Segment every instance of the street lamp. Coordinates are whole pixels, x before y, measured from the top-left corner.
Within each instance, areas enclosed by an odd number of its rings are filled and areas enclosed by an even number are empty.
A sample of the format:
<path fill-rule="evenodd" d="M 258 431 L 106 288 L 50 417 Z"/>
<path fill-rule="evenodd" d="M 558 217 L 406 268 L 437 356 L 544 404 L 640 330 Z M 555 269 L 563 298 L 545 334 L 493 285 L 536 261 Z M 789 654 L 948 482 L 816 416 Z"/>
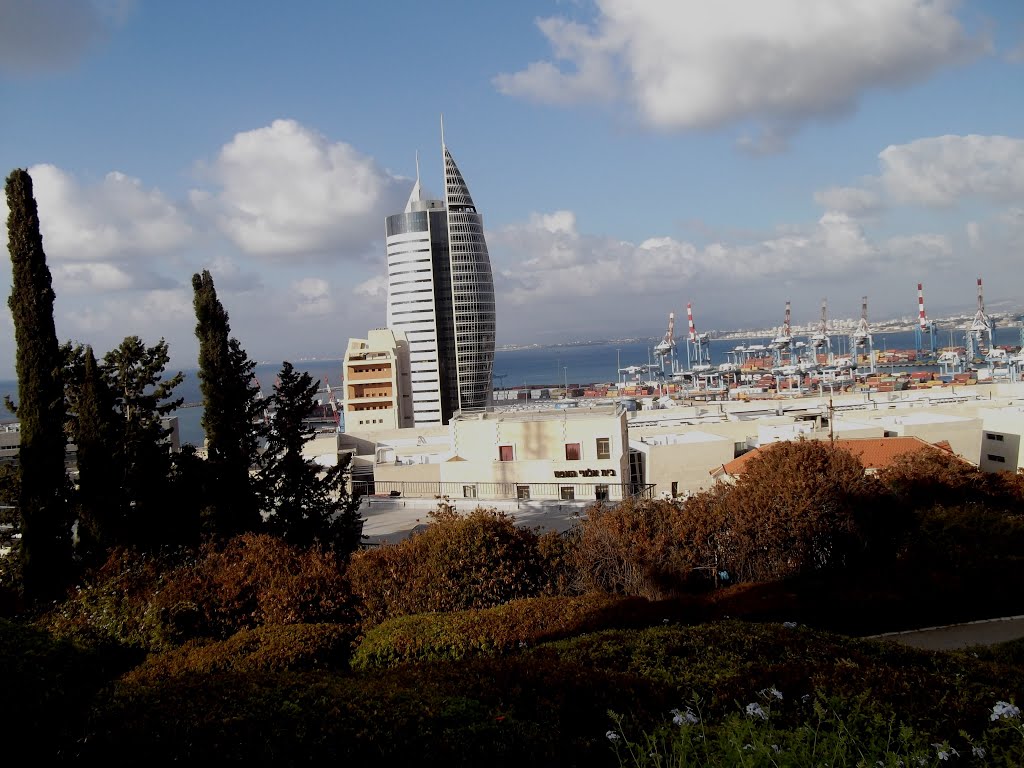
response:
<path fill-rule="evenodd" d="M 564 383 L 565 387 L 566 397 L 568 397 L 567 373 L 567 366 L 562 366 L 564 375 Z"/>

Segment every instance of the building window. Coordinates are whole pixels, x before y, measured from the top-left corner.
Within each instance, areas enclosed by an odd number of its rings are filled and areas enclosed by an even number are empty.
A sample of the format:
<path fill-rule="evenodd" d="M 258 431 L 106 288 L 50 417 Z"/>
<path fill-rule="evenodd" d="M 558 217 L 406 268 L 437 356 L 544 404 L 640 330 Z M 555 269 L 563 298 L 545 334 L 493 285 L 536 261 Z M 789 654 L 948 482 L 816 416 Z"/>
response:
<path fill-rule="evenodd" d="M 517 485 L 516 488 L 517 498 L 521 500 L 530 500 L 530 494 L 529 485 Z"/>
<path fill-rule="evenodd" d="M 561 500 L 575 500 L 574 486 L 560 486 L 560 496 Z"/>
<path fill-rule="evenodd" d="M 610 459 L 610 438 L 597 438 L 596 443 L 597 459 Z"/>
<path fill-rule="evenodd" d="M 499 460 L 505 462 L 509 462 L 514 460 L 513 451 L 513 446 L 509 445 L 499 446 Z"/>
<path fill-rule="evenodd" d="M 581 458 L 581 447 L 579 443 L 569 443 L 565 445 L 565 456 L 567 461 L 579 461 Z"/>
<path fill-rule="evenodd" d="M 1005 463 L 1006 461 L 1005 457 L 991 454 L 987 455 L 988 460 L 995 462 L 1001 463 Z"/>
<path fill-rule="evenodd" d="M 605 501 L 609 499 L 609 486 L 605 484 L 595 485 L 595 499 L 599 501 Z"/>
<path fill-rule="evenodd" d="M 476 498 L 476 485 L 463 485 L 463 494 L 464 498 Z"/>
<path fill-rule="evenodd" d="M 986 439 L 994 441 L 1004 441 L 1004 435 L 1000 434 L 990 433 L 986 433 Z"/>

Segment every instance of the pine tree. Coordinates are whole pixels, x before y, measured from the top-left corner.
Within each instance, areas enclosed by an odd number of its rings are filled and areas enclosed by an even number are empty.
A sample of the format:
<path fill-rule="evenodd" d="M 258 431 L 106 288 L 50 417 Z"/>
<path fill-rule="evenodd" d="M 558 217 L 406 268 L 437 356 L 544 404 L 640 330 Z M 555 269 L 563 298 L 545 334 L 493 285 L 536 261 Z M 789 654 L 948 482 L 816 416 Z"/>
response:
<path fill-rule="evenodd" d="M 258 399 L 259 390 L 253 379 L 254 365 L 237 340 L 231 337 L 228 315 L 218 298 L 210 272 L 193 275 L 194 303 L 197 318 L 196 335 L 199 341 L 199 375 L 204 408 L 202 423 L 206 436 L 209 476 L 206 526 L 211 533 L 226 537 L 257 529 L 261 522 L 254 484 L 250 471 L 258 462 L 261 431 L 257 417 L 261 409 Z"/>
<path fill-rule="evenodd" d="M 117 442 L 116 461 L 122 513 L 127 524 L 125 543 L 152 546 L 163 542 L 163 529 L 168 526 L 167 516 L 174 514 L 173 501 L 169 493 L 172 462 L 169 427 L 164 426 L 163 419 L 182 404 L 182 398 L 173 398 L 173 392 L 183 379 L 181 371 L 164 381 L 163 376 L 169 357 L 165 339 L 148 348 L 138 336 L 127 336 L 119 347 L 105 355 L 102 368 L 104 381 L 110 393 L 119 431 Z"/>
<path fill-rule="evenodd" d="M 58 597 L 68 582 L 72 561 L 71 525 L 72 515 L 67 499 L 67 478 L 65 468 L 64 396 L 62 378 L 62 362 L 53 319 L 54 293 L 43 247 L 31 177 L 25 170 L 15 169 L 6 180 L 6 195 L 9 212 L 8 227 L 13 284 L 8 302 L 14 321 L 19 389 L 17 412 L 20 424 L 20 438 L 22 542 L 21 550 L 25 596 L 34 601 Z"/>
<path fill-rule="evenodd" d="M 304 445 L 313 438 L 313 430 L 303 423 L 314 407 L 314 397 L 319 386 L 307 372 L 297 373 L 289 362 L 284 362 L 271 398 L 271 407 L 274 414 L 263 457 L 263 466 L 260 477 L 269 528 L 293 545 L 307 546 L 317 543 L 346 555 L 359 545 L 361 530 L 361 522 L 346 488 L 346 464 L 324 467 L 304 457 L 302 451 Z"/>

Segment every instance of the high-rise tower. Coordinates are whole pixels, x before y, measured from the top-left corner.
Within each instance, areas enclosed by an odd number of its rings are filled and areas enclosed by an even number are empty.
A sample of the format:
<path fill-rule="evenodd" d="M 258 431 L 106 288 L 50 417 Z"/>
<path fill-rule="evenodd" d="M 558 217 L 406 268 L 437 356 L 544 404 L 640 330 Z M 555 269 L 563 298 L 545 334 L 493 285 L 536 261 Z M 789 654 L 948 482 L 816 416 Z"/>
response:
<path fill-rule="evenodd" d="M 445 201 L 432 199 L 422 191 L 417 161 L 417 179 L 404 212 L 386 217 L 386 240 L 388 267 L 387 327 L 406 332 L 409 342 L 413 412 L 416 425 L 447 423 L 455 410 L 482 410 L 491 400 L 495 331 L 494 292 L 488 253 L 481 220 L 460 172 L 441 137 L 445 172 Z"/>

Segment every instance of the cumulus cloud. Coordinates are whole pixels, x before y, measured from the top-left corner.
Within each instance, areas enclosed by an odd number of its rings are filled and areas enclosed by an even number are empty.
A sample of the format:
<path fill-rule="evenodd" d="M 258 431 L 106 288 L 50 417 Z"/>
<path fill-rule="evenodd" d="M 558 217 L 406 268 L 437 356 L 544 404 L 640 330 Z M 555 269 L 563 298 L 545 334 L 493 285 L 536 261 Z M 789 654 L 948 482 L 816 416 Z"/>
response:
<path fill-rule="evenodd" d="M 504 263 L 512 263 L 498 273 L 502 302 L 524 307 L 557 298 L 592 297 L 601 295 L 636 296 L 660 292 L 687 280 L 711 280 L 750 288 L 756 281 L 788 279 L 798 274 L 802 280 L 831 279 L 878 268 L 896 255 L 905 260 L 911 256 L 922 262 L 949 257 L 952 248 L 942 236 L 925 235 L 874 243 L 854 218 L 840 211 L 827 211 L 816 224 L 803 230 L 784 232 L 749 243 L 711 243 L 702 247 L 670 237 L 653 237 L 637 243 L 579 233 L 572 212 L 560 211 L 553 214 L 534 214 L 527 222 L 501 229 L 491 235 L 494 252 L 502 254 Z M 546 222 L 559 222 L 557 227 L 544 226 Z"/>
<path fill-rule="evenodd" d="M 827 209 L 843 212 L 853 216 L 868 214 L 878 210 L 882 204 L 878 194 L 869 189 L 858 187 L 840 187 L 834 186 L 815 192 L 814 198 L 817 203 Z"/>
<path fill-rule="evenodd" d="M 330 288 L 328 282 L 321 278 L 304 278 L 291 283 L 290 294 L 293 302 L 292 313 L 301 316 L 326 316 L 334 311 L 334 303 L 330 294 Z"/>
<path fill-rule="evenodd" d="M 258 256 L 292 258 L 316 256 L 335 258 L 358 255 L 382 237 L 382 218 L 401 209 L 409 190 L 407 180 L 392 176 L 348 144 L 331 141 L 293 120 L 275 120 L 270 126 L 240 133 L 221 149 L 208 171 L 210 181 L 220 188 L 215 192 L 197 190 L 192 193 L 192 202 L 199 211 L 213 215 L 222 231 L 244 251 Z"/>
<path fill-rule="evenodd" d="M 0 73 L 12 75 L 29 75 L 57 72 L 69 69 L 79 62 L 91 48 L 103 40 L 110 31 L 124 22 L 134 7 L 132 0 L 32 0 L 19 2 L 9 0 L 0 4 Z"/>
<path fill-rule="evenodd" d="M 108 173 L 100 182 L 90 184 L 84 183 L 54 165 L 44 164 L 29 168 L 39 212 L 40 225 L 47 257 L 55 261 L 106 262 L 168 253 L 186 245 L 192 237 L 192 229 L 183 213 L 158 190 L 145 188 L 139 180 L 117 172 Z"/>
<path fill-rule="evenodd" d="M 658 129 L 707 129 L 751 119 L 761 125 L 761 135 L 740 141 L 749 151 L 778 151 L 796 126 L 809 119 L 834 116 L 853 110 L 864 92 L 873 88 L 896 87 L 925 79 L 943 67 L 963 60 L 988 48 L 988 40 L 970 37 L 953 13 L 953 0 L 852 0 L 842 3 L 809 3 L 804 0 L 773 0 L 753 3 L 737 0 L 709 3 L 704 0 L 597 0 L 597 17 L 587 26 L 556 18 L 539 19 L 537 25 L 551 46 L 554 61 L 535 61 L 519 72 L 500 74 L 492 80 L 499 92 L 540 102 L 560 104 L 624 100 L 633 104 L 642 121 Z"/>
<path fill-rule="evenodd" d="M 1002 136 L 960 135 L 946 135 L 920 139 L 906 144 L 889 146 L 878 155 L 882 168 L 881 179 L 889 196 L 896 202 L 940 206 L 949 206 L 968 196 L 995 202 L 1007 202 L 1024 198 L 1024 139 Z"/>
<path fill-rule="evenodd" d="M 387 296 L 388 284 L 387 277 L 383 275 L 379 275 L 368 279 L 356 285 L 353 289 L 353 293 L 357 295 L 369 298 L 378 298 Z"/>

